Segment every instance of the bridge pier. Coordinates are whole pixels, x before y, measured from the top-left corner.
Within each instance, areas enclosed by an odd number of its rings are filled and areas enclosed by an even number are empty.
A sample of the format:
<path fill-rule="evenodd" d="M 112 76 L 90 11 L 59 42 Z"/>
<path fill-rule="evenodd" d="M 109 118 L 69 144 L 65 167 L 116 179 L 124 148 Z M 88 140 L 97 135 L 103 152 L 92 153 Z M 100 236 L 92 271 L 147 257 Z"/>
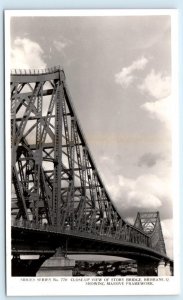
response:
<path fill-rule="evenodd" d="M 36 273 L 39 269 L 45 259 L 48 259 L 49 256 L 45 257 L 46 256 L 41 256 L 37 259 L 20 259 L 22 258 L 18 255 L 12 258 L 11 265 L 11 270 L 12 276 L 19 277 L 25 277 L 36 276 Z"/>
<path fill-rule="evenodd" d="M 138 260 L 137 263 L 137 275 L 140 276 L 157 276 L 157 272 L 158 262 L 150 260 Z"/>
<path fill-rule="evenodd" d="M 166 264 L 164 260 L 162 260 L 159 262 L 158 269 L 158 276 L 172 276 L 172 272 L 170 267 L 170 263 L 168 261 Z"/>
<path fill-rule="evenodd" d="M 172 271 L 172 269 L 169 262 L 168 262 L 165 267 L 166 269 L 166 276 L 173 276 Z"/>
<path fill-rule="evenodd" d="M 72 272 L 74 267 L 75 267 L 75 260 L 72 260 L 64 256 L 64 255 L 59 248 L 55 254 L 55 255 L 44 261 L 44 262 L 40 267 L 37 273 L 36 272 L 36 277 L 52 277 L 59 276 L 63 277 L 68 276 L 72 276 Z"/>
<path fill-rule="evenodd" d="M 137 275 L 140 276 L 172 276 L 172 269 L 169 262 L 165 262 L 164 260 L 157 261 L 147 260 L 140 260 L 138 261 L 137 262 Z"/>

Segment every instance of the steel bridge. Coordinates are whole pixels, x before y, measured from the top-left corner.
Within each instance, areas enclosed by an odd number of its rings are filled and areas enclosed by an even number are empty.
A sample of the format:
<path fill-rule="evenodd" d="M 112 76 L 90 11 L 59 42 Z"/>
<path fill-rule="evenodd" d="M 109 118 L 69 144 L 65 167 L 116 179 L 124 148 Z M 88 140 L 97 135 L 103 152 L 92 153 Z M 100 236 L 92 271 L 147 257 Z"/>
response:
<path fill-rule="evenodd" d="M 171 262 L 167 255 L 158 212 L 138 212 L 134 226 L 123 220 L 111 199 L 100 176 L 88 147 L 87 142 L 76 115 L 66 83 L 64 70 L 60 66 L 44 70 L 11 70 L 11 142 L 12 156 L 11 160 L 12 190 L 11 210 L 12 230 L 12 252 L 14 264 L 20 266 L 20 254 L 40 254 L 39 265 L 46 259 L 54 254 L 58 247 L 64 253 L 89 253 L 122 256 L 142 261 L 160 262 L 163 258 L 165 262 Z"/>

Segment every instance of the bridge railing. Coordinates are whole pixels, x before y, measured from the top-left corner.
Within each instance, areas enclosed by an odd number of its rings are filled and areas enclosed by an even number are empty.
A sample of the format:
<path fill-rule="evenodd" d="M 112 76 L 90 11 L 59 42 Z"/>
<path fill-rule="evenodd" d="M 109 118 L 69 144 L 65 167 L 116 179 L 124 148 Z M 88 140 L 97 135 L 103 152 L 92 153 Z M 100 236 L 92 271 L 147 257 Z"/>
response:
<path fill-rule="evenodd" d="M 59 228 L 55 228 L 55 226 L 54 225 L 50 225 L 46 223 L 44 224 L 36 224 L 35 222 L 21 219 L 22 220 L 12 220 L 11 226 L 33 230 L 45 231 L 49 232 L 81 236 L 90 237 L 99 240 L 116 241 L 114 242 L 118 241 L 140 245 L 150 248 L 151 248 L 151 244 L 150 237 L 145 234 L 144 234 L 137 229 L 137 230 L 131 226 L 128 227 L 127 230 L 121 230 L 120 234 L 116 235 L 116 233 L 109 233 L 111 234 L 97 232 L 93 233 L 86 228 L 81 229 L 77 230 L 78 229 L 73 229 L 69 226 L 64 228 L 64 229 Z"/>
<path fill-rule="evenodd" d="M 11 69 L 10 73 L 12 74 L 10 75 L 31 75 L 48 74 L 53 73 L 57 71 L 63 70 L 64 69 L 60 66 L 56 66 L 52 67 L 43 69 Z"/>

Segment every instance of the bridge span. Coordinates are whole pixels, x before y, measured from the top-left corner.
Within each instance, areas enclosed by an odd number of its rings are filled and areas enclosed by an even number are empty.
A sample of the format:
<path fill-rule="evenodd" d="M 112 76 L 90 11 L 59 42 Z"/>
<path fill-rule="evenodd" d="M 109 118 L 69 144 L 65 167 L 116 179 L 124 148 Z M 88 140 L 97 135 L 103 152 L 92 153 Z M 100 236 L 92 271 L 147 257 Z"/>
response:
<path fill-rule="evenodd" d="M 155 275 L 158 264 L 162 262 L 167 265 L 173 263 L 167 255 L 161 225 L 159 212 L 138 212 L 134 225 L 129 224 L 119 214 L 104 185 L 91 154 L 79 122 L 76 115 L 66 83 L 65 74 L 62 68 L 55 67 L 47 70 L 13 70 L 11 76 L 11 138 L 12 156 L 11 163 L 12 185 L 11 215 L 12 221 L 12 276 L 35 276 L 41 266 L 50 261 L 58 262 L 58 258 L 74 253 L 81 254 L 85 253 L 111 255 L 135 259 L 138 263 L 138 275 Z M 21 255 L 37 255 L 38 259 L 21 260 Z"/>

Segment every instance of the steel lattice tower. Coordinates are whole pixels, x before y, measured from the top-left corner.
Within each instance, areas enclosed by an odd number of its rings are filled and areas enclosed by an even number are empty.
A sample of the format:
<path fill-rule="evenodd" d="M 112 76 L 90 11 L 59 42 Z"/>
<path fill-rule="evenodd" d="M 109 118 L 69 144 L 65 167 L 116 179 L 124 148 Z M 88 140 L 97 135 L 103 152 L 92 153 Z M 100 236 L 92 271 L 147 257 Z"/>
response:
<path fill-rule="evenodd" d="M 57 232 L 69 231 L 74 232 L 84 232 L 94 236 L 105 236 L 113 239 L 142 245 L 146 247 L 154 247 L 166 255 L 165 246 L 159 247 L 159 238 L 162 242 L 162 234 L 160 225 L 154 226 L 156 230 L 156 241 L 152 239 L 146 229 L 140 222 L 140 216 L 136 221 L 134 227 L 123 220 L 115 208 L 107 192 L 90 153 L 87 143 L 76 115 L 66 83 L 64 71 L 59 67 L 45 70 L 13 71 L 11 75 L 11 136 L 12 158 L 11 162 L 12 174 L 12 224 L 21 226 L 39 228 L 43 230 L 53 230 Z"/>

